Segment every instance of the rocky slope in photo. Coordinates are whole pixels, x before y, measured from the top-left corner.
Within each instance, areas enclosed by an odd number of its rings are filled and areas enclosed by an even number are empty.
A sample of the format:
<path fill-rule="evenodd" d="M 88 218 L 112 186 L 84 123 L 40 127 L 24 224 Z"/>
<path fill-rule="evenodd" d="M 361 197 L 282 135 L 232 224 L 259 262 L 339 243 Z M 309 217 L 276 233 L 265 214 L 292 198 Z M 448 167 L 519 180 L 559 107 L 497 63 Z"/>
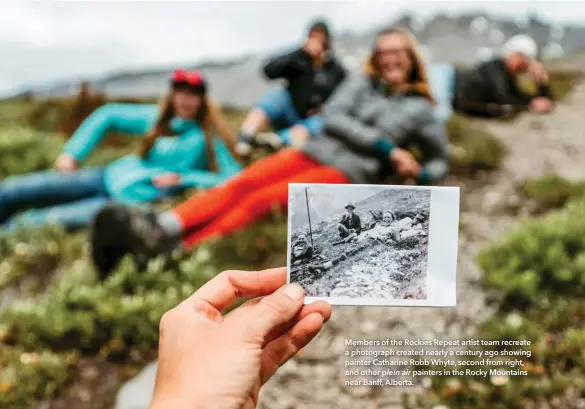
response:
<path fill-rule="evenodd" d="M 299 234 L 304 234 L 313 245 L 315 254 L 312 260 L 293 265 L 291 272 L 291 280 L 301 283 L 310 296 L 348 297 L 353 298 L 363 297 L 384 299 L 425 298 L 427 293 L 426 284 L 426 263 L 428 251 L 428 227 L 430 207 L 430 192 L 423 190 L 369 188 L 372 195 L 355 203 L 356 213 L 360 218 L 363 230 L 361 234 L 353 239 L 341 241 L 337 229 L 337 224 L 343 215 L 344 211 L 328 212 L 330 216 L 322 220 L 312 218 L 311 229 L 307 223 L 301 223 L 303 214 L 303 198 L 298 196 L 294 207 L 297 218 L 293 220 L 293 242 Z M 329 203 L 332 196 L 330 192 L 321 190 L 319 195 L 312 194 L 310 205 L 312 213 L 317 209 L 336 209 Z M 368 229 L 372 216 L 369 211 L 385 211 L 391 209 L 397 216 L 397 220 L 389 224 L 378 223 L 373 228 Z M 329 262 L 332 266 L 318 271 L 309 271 L 309 266 L 322 266 Z M 362 196 L 357 189 L 353 194 Z M 420 215 L 422 222 L 415 218 Z"/>

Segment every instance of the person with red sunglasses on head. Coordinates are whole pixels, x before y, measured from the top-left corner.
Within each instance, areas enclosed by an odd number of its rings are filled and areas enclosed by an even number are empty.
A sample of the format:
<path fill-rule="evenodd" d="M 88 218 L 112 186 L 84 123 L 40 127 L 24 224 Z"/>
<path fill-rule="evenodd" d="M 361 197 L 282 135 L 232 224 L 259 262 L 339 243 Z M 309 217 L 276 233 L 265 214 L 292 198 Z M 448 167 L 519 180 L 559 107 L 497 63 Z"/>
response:
<path fill-rule="evenodd" d="M 211 188 L 242 170 L 234 152 L 235 138 L 229 130 L 218 106 L 208 98 L 208 86 L 198 71 L 177 70 L 172 74 L 170 91 L 159 104 L 109 103 L 95 110 L 79 127 L 64 147 L 56 162 L 56 169 L 10 178 L 0 183 L 0 230 L 10 230 L 20 225 L 38 225 L 53 221 L 71 229 L 87 225 L 95 214 L 110 201 L 131 205 L 153 202 L 183 189 L 192 187 Z M 103 167 L 89 167 L 80 169 L 80 165 L 110 131 L 143 136 L 138 154 L 123 157 Z"/>
<path fill-rule="evenodd" d="M 264 67 L 263 73 L 270 80 L 280 79 L 286 81 L 286 87 L 280 86 L 268 92 L 248 114 L 242 124 L 236 149 L 241 156 L 249 155 L 254 147 L 263 146 L 275 151 L 286 145 L 298 146 L 310 138 L 319 136 L 323 129 L 323 119 L 320 113 L 323 105 L 346 76 L 346 70 L 333 54 L 329 28 L 325 21 L 317 20 L 310 26 L 307 38 L 303 46 L 289 53 L 272 58 Z M 263 132 L 270 126 L 276 132 Z"/>
<path fill-rule="evenodd" d="M 192 247 L 211 239 L 226 236 L 263 218 L 275 208 L 286 210 L 288 203 L 288 183 L 378 184 L 395 175 L 420 184 L 435 183 L 446 176 L 448 169 L 448 146 L 444 124 L 434 116 L 434 100 L 431 94 L 424 63 L 416 51 L 416 41 L 406 32 L 392 28 L 379 33 L 363 72 L 348 77 L 325 105 L 323 116 L 325 124 L 324 132 L 317 138 L 312 138 L 299 148 L 288 148 L 255 162 L 221 186 L 198 193 L 169 211 L 156 214 L 142 214 L 130 211 L 122 206 L 107 206 L 94 219 L 91 235 L 93 259 L 102 276 L 109 275 L 124 255 L 130 252 L 140 268 L 144 268 L 149 259 L 179 246 Z M 409 146 L 417 147 L 421 155 L 418 160 L 407 150 Z"/>

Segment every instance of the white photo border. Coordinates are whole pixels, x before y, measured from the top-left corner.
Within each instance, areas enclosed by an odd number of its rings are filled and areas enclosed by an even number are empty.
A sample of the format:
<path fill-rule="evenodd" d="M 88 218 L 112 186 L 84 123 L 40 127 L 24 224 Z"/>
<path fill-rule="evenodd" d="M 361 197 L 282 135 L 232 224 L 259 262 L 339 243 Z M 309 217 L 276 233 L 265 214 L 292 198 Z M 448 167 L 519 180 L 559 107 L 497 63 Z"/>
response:
<path fill-rule="evenodd" d="M 323 300 L 332 305 L 345 306 L 408 306 L 431 307 L 455 307 L 457 298 L 456 285 L 460 203 L 460 187 L 444 186 L 373 185 L 364 185 L 289 183 L 289 210 L 290 208 L 293 188 L 317 186 L 328 186 L 341 189 L 349 189 L 363 187 L 379 187 L 384 189 L 430 190 L 430 208 L 428 242 L 427 275 L 426 299 L 394 299 L 339 297 L 305 297 L 304 304 L 308 304 L 318 300 Z M 290 210 L 288 214 L 287 245 L 287 283 L 290 283 L 290 276 L 292 219 Z"/>

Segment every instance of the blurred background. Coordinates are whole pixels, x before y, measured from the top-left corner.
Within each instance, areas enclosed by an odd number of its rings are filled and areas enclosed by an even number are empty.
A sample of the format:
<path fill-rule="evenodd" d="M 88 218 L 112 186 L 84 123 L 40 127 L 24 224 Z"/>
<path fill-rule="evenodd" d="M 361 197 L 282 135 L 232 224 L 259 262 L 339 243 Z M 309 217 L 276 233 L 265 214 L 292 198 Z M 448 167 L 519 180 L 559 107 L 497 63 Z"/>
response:
<path fill-rule="evenodd" d="M 292 2 L 212 1 L 177 2 L 4 0 L 0 14 L 0 179 L 51 168 L 65 141 L 93 110 L 110 101 L 154 102 L 166 88 L 173 68 L 200 68 L 211 83 L 211 94 L 222 103 L 233 131 L 237 130 L 245 112 L 271 85 L 262 78 L 259 67 L 266 56 L 299 45 L 312 18 L 326 17 L 334 33 L 334 49 L 349 69 L 358 69 L 378 29 L 393 24 L 410 30 L 418 38 L 429 61 L 470 65 L 496 56 L 505 40 L 518 33 L 530 34 L 540 46 L 540 56 L 549 70 L 553 93 L 558 102 L 554 112 L 544 117 L 528 113 L 504 120 L 479 120 L 455 114 L 448 123 L 451 172 L 445 184 L 461 187 L 461 209 L 457 307 L 451 309 L 338 307 L 322 333 L 271 380 L 262 393 L 260 407 L 274 409 L 344 408 L 351 409 L 437 408 L 585 409 L 585 181 L 583 177 L 585 90 L 581 75 L 585 67 L 585 2 L 396 1 Z M 108 280 L 99 283 L 89 259 L 86 232 L 67 233 L 57 226 L 0 234 L 0 407 L 13 409 L 146 409 L 154 381 L 159 316 L 225 268 L 258 269 L 286 264 L 286 215 L 275 214 L 262 223 L 227 238 L 205 244 L 192 251 L 152 263 L 147 271 L 139 273 L 128 259 Z M 530 339 L 532 354 L 523 364 L 528 377 L 427 377 L 417 389 L 349 387 L 344 384 L 344 338 L 437 338 Z M 89 165 L 103 164 L 135 150 L 137 139 L 114 133 L 88 160 Z M 164 209 L 182 199 L 177 197 L 156 205 Z"/>
<path fill-rule="evenodd" d="M 494 3 L 474 1 L 462 2 L 351 2 L 285 2 L 281 1 L 183 2 L 29 2 L 10 2 L 0 18 L 3 63 L 0 69 L 0 93 L 5 95 L 29 90 L 42 95 L 59 96 L 75 92 L 80 79 L 91 80 L 96 89 L 115 97 L 155 97 L 165 90 L 169 72 L 177 66 L 202 68 L 211 81 L 214 95 L 223 103 L 249 106 L 264 94 L 268 85 L 258 74 L 260 62 L 269 55 L 297 45 L 303 38 L 308 22 L 315 17 L 324 16 L 330 21 L 335 37 L 335 50 L 349 68 L 356 68 L 366 56 L 378 29 L 391 24 L 411 30 L 422 44 L 424 53 L 429 61 L 467 64 L 492 57 L 509 37 L 526 32 L 540 44 L 542 59 L 558 59 L 585 48 L 585 28 L 577 23 L 585 17 L 585 8 L 579 2 L 518 2 Z"/>

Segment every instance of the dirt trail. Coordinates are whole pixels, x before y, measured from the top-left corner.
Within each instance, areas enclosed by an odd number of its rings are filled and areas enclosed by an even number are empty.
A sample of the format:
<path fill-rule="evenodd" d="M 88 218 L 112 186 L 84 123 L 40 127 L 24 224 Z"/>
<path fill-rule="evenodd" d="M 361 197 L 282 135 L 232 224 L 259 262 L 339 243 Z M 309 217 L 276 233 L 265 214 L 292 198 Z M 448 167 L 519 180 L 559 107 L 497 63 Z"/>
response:
<path fill-rule="evenodd" d="M 477 122 L 481 126 L 502 139 L 510 150 L 502 170 L 480 177 L 474 183 L 451 180 L 448 184 L 461 186 L 461 211 L 462 225 L 458 261 L 458 306 L 452 309 L 417 308 L 413 309 L 400 308 L 340 307 L 334 308 L 333 316 L 320 335 L 296 358 L 285 365 L 263 390 L 259 408 L 264 409 L 321 409 L 325 408 L 348 409 L 400 409 L 400 391 L 396 388 L 380 388 L 344 386 L 344 339 L 422 338 L 470 338 L 473 324 L 486 318 L 491 312 L 484 305 L 484 295 L 478 285 L 481 273 L 475 262 L 476 255 L 489 241 L 499 239 L 517 224 L 520 217 L 512 209 L 520 209 L 520 215 L 527 210 L 516 192 L 516 185 L 523 180 L 553 172 L 570 179 L 582 179 L 585 154 L 585 137 L 581 128 L 585 111 L 585 82 L 577 85 L 566 99 L 559 103 L 554 113 L 548 116 L 525 115 L 512 122 Z"/>

